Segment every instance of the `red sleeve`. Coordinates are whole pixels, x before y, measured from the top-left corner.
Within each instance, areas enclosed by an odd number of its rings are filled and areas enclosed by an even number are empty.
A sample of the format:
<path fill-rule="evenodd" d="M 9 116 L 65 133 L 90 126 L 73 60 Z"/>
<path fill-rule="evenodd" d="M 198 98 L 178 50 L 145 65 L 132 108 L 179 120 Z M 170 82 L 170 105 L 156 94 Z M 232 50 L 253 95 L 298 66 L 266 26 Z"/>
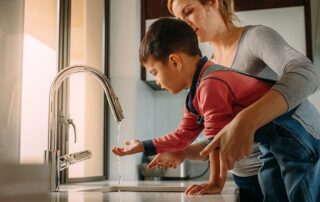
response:
<path fill-rule="evenodd" d="M 205 127 L 204 132 L 207 138 L 211 138 L 215 136 L 221 129 L 233 119 L 235 115 L 233 111 L 233 103 L 236 101 L 235 96 L 231 88 L 226 81 L 215 77 L 207 78 L 201 82 L 198 88 L 196 97 L 197 97 L 199 111 L 204 117 L 204 123 Z"/>
<path fill-rule="evenodd" d="M 156 148 L 157 153 L 169 152 L 182 150 L 183 149 L 190 145 L 198 136 L 203 129 L 203 125 L 198 125 L 197 122 L 197 118 L 185 108 L 183 117 L 177 129 L 173 132 L 166 135 L 162 137 L 153 139 L 153 143 Z"/>

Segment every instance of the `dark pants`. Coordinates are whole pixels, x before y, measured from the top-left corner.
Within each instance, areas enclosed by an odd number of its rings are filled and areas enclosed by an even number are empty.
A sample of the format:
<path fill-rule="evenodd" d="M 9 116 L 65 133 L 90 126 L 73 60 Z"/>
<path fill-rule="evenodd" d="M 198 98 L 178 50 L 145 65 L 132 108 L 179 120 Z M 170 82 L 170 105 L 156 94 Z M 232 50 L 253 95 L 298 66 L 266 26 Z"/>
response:
<path fill-rule="evenodd" d="M 239 194 L 239 198 L 238 198 L 240 202 L 262 202 L 263 200 L 263 195 L 258 181 L 258 177 L 257 175 L 248 177 L 241 177 L 234 175 L 233 176 L 234 180 L 237 186 L 238 186 Z"/>

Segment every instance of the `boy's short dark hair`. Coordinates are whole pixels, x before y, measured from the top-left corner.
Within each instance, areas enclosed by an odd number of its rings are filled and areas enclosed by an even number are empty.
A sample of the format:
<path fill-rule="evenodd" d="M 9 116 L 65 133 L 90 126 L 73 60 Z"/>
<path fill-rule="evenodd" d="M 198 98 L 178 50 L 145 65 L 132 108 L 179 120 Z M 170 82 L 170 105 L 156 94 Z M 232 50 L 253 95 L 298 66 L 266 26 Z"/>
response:
<path fill-rule="evenodd" d="M 139 54 L 141 64 L 145 63 L 150 57 L 160 61 L 165 64 L 167 62 L 169 54 L 176 52 L 181 52 L 193 56 L 197 55 L 201 56 L 201 52 L 199 48 L 197 36 L 193 29 L 186 23 L 181 20 L 176 19 L 172 18 L 161 18 L 152 23 L 142 41 L 140 45 Z"/>

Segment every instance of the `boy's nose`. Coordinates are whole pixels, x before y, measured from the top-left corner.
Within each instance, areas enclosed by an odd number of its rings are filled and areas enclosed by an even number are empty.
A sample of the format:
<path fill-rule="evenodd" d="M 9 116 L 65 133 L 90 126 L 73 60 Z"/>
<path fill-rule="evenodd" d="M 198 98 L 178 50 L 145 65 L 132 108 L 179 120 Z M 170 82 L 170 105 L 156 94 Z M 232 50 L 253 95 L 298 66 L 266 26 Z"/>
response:
<path fill-rule="evenodd" d="M 161 87 L 160 83 L 157 79 L 156 81 L 156 84 L 160 86 Z"/>

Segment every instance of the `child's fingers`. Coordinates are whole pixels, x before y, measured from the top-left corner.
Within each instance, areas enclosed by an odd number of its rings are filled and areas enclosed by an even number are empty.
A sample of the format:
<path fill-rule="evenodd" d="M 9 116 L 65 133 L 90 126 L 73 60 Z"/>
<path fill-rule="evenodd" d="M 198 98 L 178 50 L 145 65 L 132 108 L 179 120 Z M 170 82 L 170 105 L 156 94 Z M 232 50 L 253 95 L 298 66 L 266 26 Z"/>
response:
<path fill-rule="evenodd" d="M 111 152 L 112 151 L 115 155 L 116 153 L 116 148 L 112 148 Z"/>
<path fill-rule="evenodd" d="M 119 156 L 122 156 L 131 154 L 131 151 L 129 150 L 124 149 L 126 148 L 114 148 L 113 150 L 112 148 L 112 152 Z"/>
<path fill-rule="evenodd" d="M 212 191 L 213 190 L 209 190 L 208 187 L 203 187 L 203 188 L 199 190 L 196 194 L 198 195 L 202 195 L 211 193 Z"/>
<path fill-rule="evenodd" d="M 188 194 L 189 195 L 193 195 L 202 189 L 202 186 L 201 185 L 197 185 L 189 189 Z"/>
<path fill-rule="evenodd" d="M 190 185 L 186 190 L 185 193 L 187 195 L 192 195 L 193 191 L 199 187 L 199 185 L 195 184 Z"/>
<path fill-rule="evenodd" d="M 170 161 L 166 162 L 165 162 L 164 166 L 166 169 L 171 168 L 172 168 L 172 162 Z"/>
<path fill-rule="evenodd" d="M 112 152 L 117 155 L 119 155 L 120 154 L 119 149 L 120 148 L 113 148 Z"/>
<path fill-rule="evenodd" d="M 221 193 L 221 192 L 220 188 L 216 187 L 206 186 L 205 187 L 196 193 L 196 194 L 200 195 L 211 194 L 217 194 Z"/>
<path fill-rule="evenodd" d="M 190 190 L 191 190 L 197 186 L 199 185 L 193 184 L 189 186 L 188 186 L 184 193 L 187 195 L 189 195 Z"/>
<path fill-rule="evenodd" d="M 161 161 L 157 163 L 156 166 L 158 169 L 163 169 L 164 167 L 164 165 Z"/>
<path fill-rule="evenodd" d="M 147 166 L 147 169 L 150 170 L 154 168 L 154 164 L 150 164 L 150 162 Z"/>
<path fill-rule="evenodd" d="M 216 136 L 209 145 L 208 145 L 200 152 L 200 156 L 208 156 L 210 152 L 211 152 L 217 148 L 219 147 L 220 143 L 220 137 L 218 136 Z"/>
<path fill-rule="evenodd" d="M 156 165 L 160 162 L 159 155 L 155 155 L 157 156 L 147 165 L 147 169 L 153 169 L 155 166 Z"/>
<path fill-rule="evenodd" d="M 199 192 L 203 190 L 203 188 L 201 185 L 193 189 L 188 193 L 191 195 L 199 195 Z"/>
<path fill-rule="evenodd" d="M 120 156 L 121 155 L 121 151 L 120 153 L 119 148 L 113 148 L 112 151 L 114 154 Z"/>
<path fill-rule="evenodd" d="M 113 149 L 112 147 L 112 152 L 117 152 L 119 148 L 118 147 L 114 147 Z"/>

